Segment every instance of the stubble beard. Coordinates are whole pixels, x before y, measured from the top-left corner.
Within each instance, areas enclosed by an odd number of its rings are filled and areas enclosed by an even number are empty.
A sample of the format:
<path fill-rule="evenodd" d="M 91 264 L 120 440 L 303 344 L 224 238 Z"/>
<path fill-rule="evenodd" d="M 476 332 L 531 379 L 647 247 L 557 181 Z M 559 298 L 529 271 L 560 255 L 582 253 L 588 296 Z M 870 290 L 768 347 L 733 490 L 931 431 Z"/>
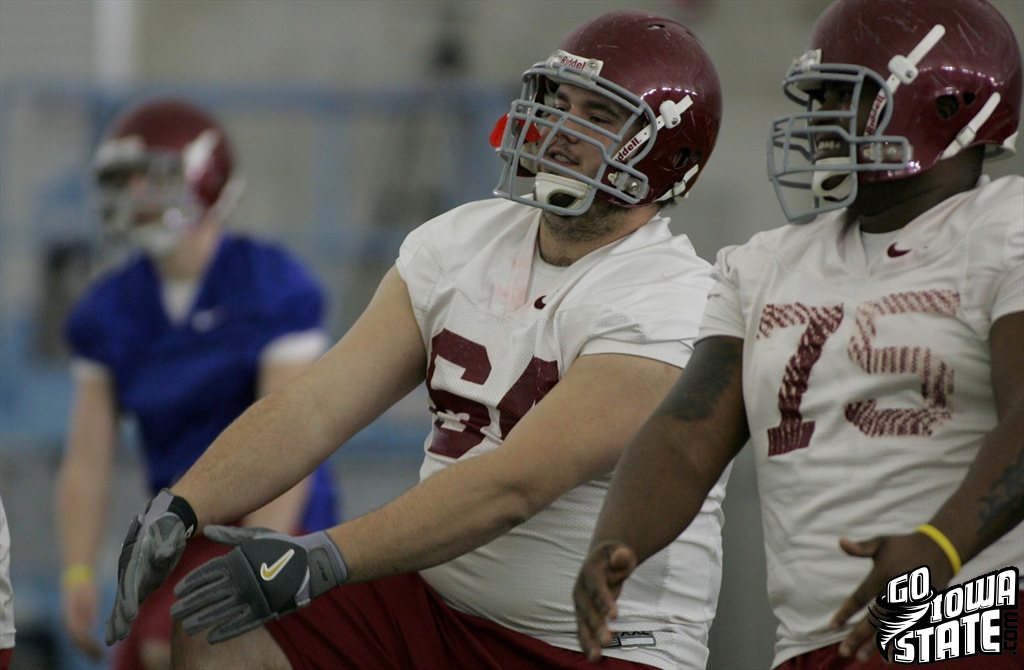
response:
<path fill-rule="evenodd" d="M 563 216 L 546 211 L 542 212 L 543 221 L 552 237 L 559 241 L 572 243 L 589 242 L 608 237 L 620 228 L 626 210 L 603 201 L 595 199 L 586 212 L 576 216 Z M 567 266 L 576 260 L 568 257 L 544 258 L 544 262 L 557 266 Z"/>

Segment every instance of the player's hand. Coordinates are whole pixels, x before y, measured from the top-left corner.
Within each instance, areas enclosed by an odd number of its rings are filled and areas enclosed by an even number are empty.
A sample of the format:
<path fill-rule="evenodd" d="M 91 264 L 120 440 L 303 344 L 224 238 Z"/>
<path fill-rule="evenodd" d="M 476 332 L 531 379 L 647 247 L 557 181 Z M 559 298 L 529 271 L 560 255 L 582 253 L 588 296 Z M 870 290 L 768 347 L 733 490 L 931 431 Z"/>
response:
<path fill-rule="evenodd" d="M 118 565 L 118 582 L 113 609 L 106 626 L 106 641 L 108 645 L 125 638 L 138 612 L 139 604 L 162 583 L 174 568 L 183 553 L 186 540 L 195 531 L 196 517 L 188 502 L 164 489 L 150 501 L 145 512 L 133 519 L 121 549 Z"/>
<path fill-rule="evenodd" d="M 947 558 L 940 548 L 928 537 L 919 533 L 891 536 L 880 536 L 864 541 L 855 541 L 844 538 L 840 540 L 840 546 L 848 555 L 874 559 L 873 567 L 868 575 L 838 609 L 832 618 L 831 627 L 837 629 L 843 626 L 848 619 L 886 590 L 889 580 L 924 565 L 930 569 L 932 589 L 937 591 L 944 587 L 953 576 L 952 569 Z M 856 656 L 859 661 L 866 662 L 877 652 L 875 628 L 866 616 L 857 623 L 840 644 L 839 652 L 842 657 Z"/>
<path fill-rule="evenodd" d="M 617 618 L 617 607 L 616 602 L 625 581 L 637 566 L 636 554 L 624 544 L 609 542 L 595 547 L 588 555 L 581 568 L 573 593 L 577 623 L 577 638 L 584 652 L 593 663 L 600 659 L 602 646 L 611 642 L 611 634 L 606 621 Z"/>
<path fill-rule="evenodd" d="M 97 619 L 99 600 L 98 589 L 93 581 L 72 584 L 64 586 L 62 590 L 62 611 L 65 628 L 73 644 L 91 659 L 98 660 L 103 654 L 101 645 L 93 632 Z"/>
<path fill-rule="evenodd" d="M 282 615 L 308 605 L 312 599 L 345 582 L 348 571 L 338 548 L 324 531 L 296 537 L 266 529 L 211 526 L 205 529 L 205 536 L 216 541 L 237 546 L 230 553 L 207 562 L 186 575 L 175 587 L 176 602 L 171 609 L 172 616 L 180 621 L 189 635 L 211 628 L 207 641 L 214 643 L 235 637 Z"/>

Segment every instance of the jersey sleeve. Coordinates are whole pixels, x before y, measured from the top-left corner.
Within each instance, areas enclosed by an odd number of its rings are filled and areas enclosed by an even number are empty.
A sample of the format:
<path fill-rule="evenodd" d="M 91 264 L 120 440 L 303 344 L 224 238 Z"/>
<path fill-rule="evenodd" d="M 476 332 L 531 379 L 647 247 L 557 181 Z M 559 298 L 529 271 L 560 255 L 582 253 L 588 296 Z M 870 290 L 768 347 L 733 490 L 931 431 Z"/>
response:
<path fill-rule="evenodd" d="M 702 260 L 700 265 L 673 274 L 660 273 L 646 282 L 642 276 L 633 282 L 605 282 L 606 289 L 594 292 L 583 309 L 571 310 L 564 323 L 569 349 L 578 348 L 579 355 L 616 353 L 650 358 L 683 368 L 690 356 L 711 281 L 708 267 Z"/>
<path fill-rule="evenodd" d="M 322 329 L 316 329 L 282 335 L 269 343 L 263 348 L 260 359 L 262 364 L 288 364 L 310 362 L 316 359 L 326 350 L 328 342 L 327 335 Z"/>
<path fill-rule="evenodd" d="M 421 325 L 426 323 L 432 296 L 442 276 L 443 270 L 439 263 L 434 249 L 431 222 L 427 222 L 411 232 L 402 243 L 396 263 L 397 270 L 407 287 L 417 323 Z"/>
<path fill-rule="evenodd" d="M 284 337 L 302 333 L 322 331 L 325 308 L 324 292 L 319 283 L 304 265 L 283 252 L 275 259 L 271 256 L 264 261 L 266 265 L 262 271 L 261 290 L 264 294 L 266 342 L 270 344 Z"/>
<path fill-rule="evenodd" d="M 107 366 L 97 361 L 76 356 L 71 359 L 70 368 L 72 379 L 76 381 L 107 380 L 112 378 L 111 372 Z"/>
<path fill-rule="evenodd" d="M 744 251 L 738 245 L 722 248 L 718 253 L 713 273 L 715 283 L 709 292 L 707 304 L 700 327 L 698 339 L 715 336 L 729 336 L 743 338 L 745 334 L 745 325 L 741 305 L 736 264 Z"/>
<path fill-rule="evenodd" d="M 107 330 L 108 325 L 115 321 L 110 317 L 109 302 L 105 297 L 109 292 L 101 286 L 87 292 L 74 307 L 64 323 L 64 337 L 73 358 L 86 359 L 102 366 L 109 366 L 113 363 L 112 339 Z"/>
<path fill-rule="evenodd" d="M 307 332 L 313 330 L 317 330 L 323 328 L 324 304 L 324 296 L 320 287 L 306 274 L 302 280 L 295 286 L 280 317 L 279 327 L 280 331 L 279 337 L 288 334 Z"/>
<path fill-rule="evenodd" d="M 1024 228 L 1018 220 L 1015 225 L 1008 226 L 1007 238 L 1003 246 L 1005 272 L 995 281 L 991 318 L 993 323 L 1001 317 L 1011 313 L 1024 311 Z"/>
<path fill-rule="evenodd" d="M 966 236 L 967 261 L 962 282 L 963 308 L 968 318 L 981 336 L 986 337 L 991 324 L 1003 316 L 1024 310 L 1024 230 L 1019 217 L 1024 207 L 1024 180 L 1019 178 L 992 183 L 988 192 L 984 192 L 971 203 L 963 218 L 970 221 L 970 226 L 962 233 Z"/>

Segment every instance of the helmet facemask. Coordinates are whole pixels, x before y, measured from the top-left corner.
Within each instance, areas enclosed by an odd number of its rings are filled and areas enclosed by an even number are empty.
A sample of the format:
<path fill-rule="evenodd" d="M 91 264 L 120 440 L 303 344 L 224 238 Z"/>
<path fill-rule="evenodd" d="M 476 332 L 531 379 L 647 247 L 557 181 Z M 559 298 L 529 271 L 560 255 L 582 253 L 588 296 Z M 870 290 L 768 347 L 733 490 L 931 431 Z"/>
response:
<path fill-rule="evenodd" d="M 576 27 L 564 38 L 552 56 L 524 72 L 522 94 L 491 135 L 491 142 L 505 164 L 494 194 L 564 216 L 577 216 L 587 212 L 596 198 L 618 208 L 638 208 L 688 194 L 714 148 L 721 117 L 721 87 L 713 64 L 694 33 L 676 20 L 640 11 L 623 10 L 608 12 Z M 580 165 L 572 165 L 574 156 L 558 156 L 568 143 L 586 151 Z M 567 97 L 582 92 L 583 114 L 574 98 L 567 107 L 550 96 L 556 92 L 562 98 L 562 85 Z M 591 108 L 614 107 L 614 119 L 592 118 Z M 532 190 L 516 186 L 516 177 L 534 177 Z"/>
<path fill-rule="evenodd" d="M 792 223 L 807 223 L 820 214 L 850 206 L 858 195 L 858 174 L 866 172 L 888 172 L 905 170 L 912 162 L 912 147 L 906 137 L 884 134 L 894 109 L 893 92 L 889 84 L 872 70 L 857 65 L 837 64 L 819 64 L 820 54 L 812 51 L 796 61 L 783 82 L 783 90 L 788 98 L 804 108 L 803 112 L 777 118 L 771 124 L 768 147 L 768 171 L 784 213 Z M 850 105 L 837 109 L 822 109 L 822 92 L 830 86 L 850 89 Z M 811 205 L 806 202 L 806 191 L 810 191 Z"/>
<path fill-rule="evenodd" d="M 772 123 L 768 144 L 768 171 L 787 217 L 794 223 L 808 222 L 820 213 L 849 206 L 857 198 L 857 185 L 898 180 L 921 174 L 970 147 L 982 145 L 995 153 L 1012 152 L 1021 104 L 1021 59 L 1017 40 L 1005 18 L 983 0 L 919 0 L 881 4 L 876 0 L 836 0 L 821 14 L 810 34 L 810 51 L 794 63 L 784 82 L 785 93 L 804 107 L 805 114 L 782 117 Z M 807 118 L 815 108 L 804 93 L 837 77 L 878 91 L 874 99 L 854 98 L 866 108 L 859 114 L 827 122 Z M 843 156 L 822 155 L 815 133 L 829 132 L 849 144 Z M 819 174 L 816 191 L 814 171 L 849 175 L 849 189 L 828 189 Z M 861 129 L 848 124 L 859 117 Z"/>
<path fill-rule="evenodd" d="M 495 193 L 514 201 L 535 206 L 561 216 L 576 216 L 587 212 L 599 192 L 628 206 L 639 204 L 649 193 L 648 177 L 634 167 L 650 150 L 662 122 L 642 99 L 600 75 L 601 61 L 581 58 L 558 50 L 552 57 L 524 72 L 522 96 L 512 103 L 498 151 L 505 164 Z M 625 113 L 625 121 L 614 131 L 555 107 L 554 92 L 559 84 L 569 84 L 598 94 Z M 568 165 L 551 160 L 547 155 L 559 136 L 570 137 L 594 147 L 601 153 L 601 164 L 594 175 L 585 174 Z M 534 174 L 533 192 L 528 194 L 516 194 L 515 177 Z"/>
<path fill-rule="evenodd" d="M 179 149 L 148 146 L 141 136 L 133 134 L 112 138 L 102 143 L 97 151 L 95 165 L 97 210 L 107 236 L 116 241 L 126 241 L 157 257 L 164 256 L 174 250 L 185 235 L 212 214 L 218 219 L 226 217 L 237 201 L 243 187 L 242 180 L 232 178 L 204 196 L 201 184 L 208 173 L 217 148 L 223 141 L 220 131 L 208 127 Z M 215 193 L 216 200 L 209 202 L 210 193 Z"/>
<path fill-rule="evenodd" d="M 201 221 L 206 210 L 187 183 L 180 156 L 176 154 L 151 152 L 138 159 L 126 162 L 113 162 L 99 167 L 96 172 L 97 202 L 100 217 L 107 235 L 116 241 L 127 241 L 156 256 L 162 256 L 174 249 L 185 233 Z"/>

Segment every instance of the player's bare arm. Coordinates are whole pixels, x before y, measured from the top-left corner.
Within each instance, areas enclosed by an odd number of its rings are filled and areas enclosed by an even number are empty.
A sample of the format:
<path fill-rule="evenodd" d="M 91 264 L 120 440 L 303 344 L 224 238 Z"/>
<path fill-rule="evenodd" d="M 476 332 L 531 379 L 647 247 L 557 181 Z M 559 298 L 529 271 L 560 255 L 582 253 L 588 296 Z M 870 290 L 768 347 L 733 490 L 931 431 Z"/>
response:
<path fill-rule="evenodd" d="M 306 477 L 286 492 L 266 505 L 247 515 L 243 521 L 243 525 L 251 527 L 264 527 L 288 533 L 299 528 L 301 515 L 309 493 L 311 475 Z M 315 360 L 288 361 L 263 361 L 260 366 L 258 386 L 261 398 L 282 388 L 302 374 Z"/>
<path fill-rule="evenodd" d="M 108 486 L 117 444 L 117 422 L 114 395 L 110 380 L 101 375 L 83 377 L 76 380 L 71 421 L 57 483 L 56 508 L 63 561 L 62 598 L 64 620 L 74 644 L 95 659 L 103 653 L 92 632 L 98 615 L 99 593 L 92 574 L 98 542 L 102 538 L 107 506 Z"/>
<path fill-rule="evenodd" d="M 243 557 L 236 552 L 212 561 L 189 574 L 174 590 L 179 599 L 171 611 L 190 635 L 209 628 L 210 643 L 233 638 L 284 612 L 300 607 L 339 584 L 364 581 L 429 568 L 462 555 L 502 535 L 550 505 L 557 497 L 613 468 L 625 442 L 678 378 L 679 369 L 663 362 L 619 353 L 582 356 L 543 400 L 520 420 L 496 450 L 463 460 L 431 476 L 383 508 L 324 532 L 298 538 L 215 526 L 207 529 L 209 538 L 242 546 Z M 230 579 L 230 573 L 261 562 L 262 585 Z M 239 614 L 225 602 L 251 605 Z M 276 565 L 285 573 L 276 582 Z M 290 561 L 296 552 L 307 560 Z M 290 562 L 298 571 L 286 572 Z"/>
<path fill-rule="evenodd" d="M 344 442 L 422 381 L 425 368 L 425 349 L 416 326 L 406 286 L 394 269 L 384 277 L 371 303 L 349 333 L 303 375 L 284 388 L 260 400 L 230 425 L 170 492 L 158 494 L 139 522 L 130 529 L 119 562 L 119 592 L 107 631 L 108 644 L 127 635 L 140 603 L 169 573 L 183 549 L 186 536 L 207 524 L 234 520 L 262 506 L 294 486 Z M 167 526 L 154 534 L 146 532 L 146 525 Z M 145 555 L 151 561 L 143 565 L 138 557 Z"/>
<path fill-rule="evenodd" d="M 990 337 L 992 364 L 992 380 L 999 422 L 986 439 L 961 485 L 928 522 L 948 538 L 962 562 L 968 561 L 1024 520 L 1024 446 L 1020 437 L 1024 432 L 1024 363 L 1019 354 L 1019 344 L 1024 336 L 1024 313 L 1018 312 L 1000 318 L 992 326 Z M 835 614 L 832 626 L 839 627 L 883 590 L 892 577 L 920 566 L 925 560 L 931 572 L 932 583 L 939 589 L 954 577 L 951 559 L 932 539 L 920 533 L 898 536 L 883 536 L 860 542 L 843 539 L 842 548 L 852 555 L 873 558 L 874 564 L 869 574 Z M 874 628 L 865 617 L 846 637 L 839 650 L 844 655 L 868 659 L 875 653 Z"/>
<path fill-rule="evenodd" d="M 521 419 L 498 449 L 474 458 L 465 459 L 430 477 L 383 508 L 330 530 L 330 535 L 344 551 L 351 581 L 363 581 L 386 575 L 422 569 L 450 560 L 495 538 L 536 514 L 565 492 L 612 469 L 628 439 L 663 398 L 679 375 L 679 368 L 655 360 L 619 354 L 582 355 L 538 405 Z"/>
<path fill-rule="evenodd" d="M 425 368 L 425 353 L 404 283 L 393 268 L 384 278 L 371 303 L 352 329 L 308 371 L 283 389 L 260 400 L 221 435 L 171 491 L 189 501 L 195 511 L 200 528 L 206 524 L 231 521 L 263 505 L 291 487 L 342 444 L 422 381 Z"/>
<path fill-rule="evenodd" d="M 584 651 L 593 659 L 600 658 L 601 646 L 611 636 L 606 621 L 615 616 L 615 602 L 623 584 L 634 567 L 676 538 L 696 515 L 711 488 L 748 438 L 742 391 L 741 363 L 743 344 L 739 338 L 713 337 L 698 342 L 684 374 L 626 449 L 616 471 L 591 544 L 591 550 L 581 570 L 574 591 L 579 639 Z M 663 501 L 659 506 L 651 505 L 652 500 Z"/>

